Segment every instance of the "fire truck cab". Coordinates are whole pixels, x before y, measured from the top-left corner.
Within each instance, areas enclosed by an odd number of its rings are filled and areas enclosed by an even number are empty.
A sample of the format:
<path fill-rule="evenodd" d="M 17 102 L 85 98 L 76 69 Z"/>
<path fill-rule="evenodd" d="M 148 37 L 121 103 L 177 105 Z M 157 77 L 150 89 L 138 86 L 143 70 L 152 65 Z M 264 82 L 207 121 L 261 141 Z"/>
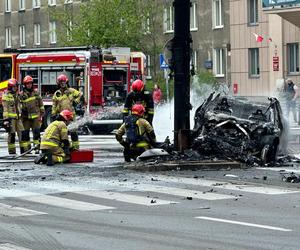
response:
<path fill-rule="evenodd" d="M 101 49 L 93 47 L 70 47 L 68 48 L 45 48 L 47 49 L 18 50 L 13 54 L 4 54 L 0 55 L 1 74 L 3 72 L 2 68 L 10 68 L 7 73 L 9 77 L 1 76 L 0 91 L 6 88 L 4 80 L 14 77 L 20 82 L 27 75 L 31 75 L 34 80 L 34 85 L 42 96 L 46 110 L 44 121 L 44 126 L 48 125 L 50 120 L 52 101 L 52 97 L 57 88 L 56 80 L 58 75 L 63 73 L 68 76 L 70 86 L 79 90 L 83 93 L 85 104 L 82 108 L 86 115 L 92 116 L 92 121 L 88 127 L 96 133 L 103 130 L 111 130 L 122 124 L 121 111 L 126 96 L 130 88 L 130 83 L 136 78 L 143 78 L 144 69 L 140 68 L 145 66 L 144 59 L 145 57 L 143 53 L 137 54 L 131 53 L 130 48 L 115 48 Z M 10 63 L 10 67 L 6 66 Z"/>

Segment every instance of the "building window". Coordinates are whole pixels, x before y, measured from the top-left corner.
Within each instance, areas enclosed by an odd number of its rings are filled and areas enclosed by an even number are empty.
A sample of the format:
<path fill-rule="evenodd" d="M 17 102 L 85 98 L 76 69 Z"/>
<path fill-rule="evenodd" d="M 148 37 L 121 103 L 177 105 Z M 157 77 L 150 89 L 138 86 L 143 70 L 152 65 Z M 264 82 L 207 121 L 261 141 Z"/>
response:
<path fill-rule="evenodd" d="M 56 0 L 48 0 L 48 4 L 49 6 L 53 6 L 56 5 Z"/>
<path fill-rule="evenodd" d="M 254 25 L 258 23 L 258 0 L 248 0 L 248 21 L 250 25 Z"/>
<path fill-rule="evenodd" d="M 26 46 L 25 35 L 25 25 L 21 25 L 19 26 L 19 30 L 20 46 L 22 47 Z"/>
<path fill-rule="evenodd" d="M 72 0 L 65 0 L 64 3 L 67 4 L 72 3 L 74 1 Z"/>
<path fill-rule="evenodd" d="M 217 77 L 224 77 L 225 67 L 225 49 L 221 48 L 218 48 L 214 49 L 214 54 L 213 69 L 214 75 Z"/>
<path fill-rule="evenodd" d="M 174 13 L 173 6 L 169 6 L 169 7 L 164 9 L 164 31 L 167 33 L 174 32 Z"/>
<path fill-rule="evenodd" d="M 190 9 L 190 29 L 191 31 L 195 31 L 198 30 L 197 25 L 197 5 L 196 3 L 192 3 L 192 5 Z"/>
<path fill-rule="evenodd" d="M 213 0 L 213 16 L 213 28 L 223 28 L 224 24 L 223 26 L 222 9 L 222 1 L 220 0 Z"/>
<path fill-rule="evenodd" d="M 259 76 L 260 72 L 259 59 L 259 49 L 257 48 L 253 48 L 249 49 L 249 76 L 251 77 L 255 77 Z"/>
<path fill-rule="evenodd" d="M 26 7 L 25 2 L 25 0 L 19 0 L 19 10 L 22 11 L 20 10 L 25 10 L 25 5 Z"/>
<path fill-rule="evenodd" d="M 40 24 L 34 24 L 34 44 L 36 45 L 40 45 Z"/>
<path fill-rule="evenodd" d="M 40 8 L 40 4 L 41 6 L 40 0 L 33 0 L 33 8 Z"/>
<path fill-rule="evenodd" d="M 287 44 L 287 61 L 288 73 L 299 73 L 299 44 L 297 43 L 290 43 L 292 44 Z"/>
<path fill-rule="evenodd" d="M 149 55 L 147 55 L 146 65 L 147 73 L 146 77 L 147 79 L 151 79 L 152 78 L 151 75 L 151 66 L 152 68 L 151 63 L 151 56 Z"/>
<path fill-rule="evenodd" d="M 56 43 L 56 23 L 57 22 L 53 21 L 49 23 L 49 36 L 50 44 L 52 44 Z"/>
<path fill-rule="evenodd" d="M 10 27 L 6 27 L 5 30 L 5 47 L 7 48 L 11 48 L 11 29 Z"/>
<path fill-rule="evenodd" d="M 5 0 L 5 12 L 11 12 L 11 0 Z"/>

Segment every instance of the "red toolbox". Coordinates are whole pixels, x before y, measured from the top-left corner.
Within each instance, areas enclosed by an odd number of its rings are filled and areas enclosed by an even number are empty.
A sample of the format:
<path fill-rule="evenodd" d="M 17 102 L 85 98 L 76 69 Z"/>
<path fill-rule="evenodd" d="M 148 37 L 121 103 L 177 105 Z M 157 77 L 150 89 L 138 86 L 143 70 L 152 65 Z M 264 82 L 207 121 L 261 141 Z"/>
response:
<path fill-rule="evenodd" d="M 70 163 L 90 162 L 93 162 L 94 154 L 95 153 L 91 150 L 74 150 L 76 151 L 71 151 L 70 156 Z"/>

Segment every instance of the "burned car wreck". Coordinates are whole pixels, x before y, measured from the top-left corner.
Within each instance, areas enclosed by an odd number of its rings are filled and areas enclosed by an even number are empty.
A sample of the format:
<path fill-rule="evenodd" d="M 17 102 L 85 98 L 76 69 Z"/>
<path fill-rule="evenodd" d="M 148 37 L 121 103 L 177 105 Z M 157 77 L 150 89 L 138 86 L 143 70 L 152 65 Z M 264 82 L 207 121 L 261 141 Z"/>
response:
<path fill-rule="evenodd" d="M 211 93 L 210 95 L 195 112 L 194 122 L 194 127 L 191 133 L 191 137 L 192 149 L 196 151 L 201 155 L 226 159 L 237 160 L 251 165 L 252 163 L 263 164 L 275 162 L 279 151 L 279 147 L 284 128 L 284 122 L 282 112 L 279 101 L 275 98 L 268 98 L 268 102 L 250 102 L 246 99 L 223 96 L 219 94 Z"/>

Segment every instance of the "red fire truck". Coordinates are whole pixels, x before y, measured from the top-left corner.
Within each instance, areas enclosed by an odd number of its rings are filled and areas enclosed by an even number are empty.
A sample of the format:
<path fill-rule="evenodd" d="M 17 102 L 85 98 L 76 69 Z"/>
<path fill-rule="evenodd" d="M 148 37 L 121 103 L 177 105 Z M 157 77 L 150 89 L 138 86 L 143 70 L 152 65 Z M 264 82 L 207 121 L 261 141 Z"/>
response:
<path fill-rule="evenodd" d="M 52 95 L 57 90 L 56 79 L 59 74 L 63 73 L 68 76 L 70 86 L 79 90 L 83 93 L 85 101 L 85 114 L 91 116 L 92 120 L 89 126 L 92 131 L 97 132 L 112 129 L 118 126 L 122 123 L 121 114 L 121 110 L 128 91 L 130 91 L 130 83 L 137 78 L 144 78 L 146 63 L 145 55 L 141 52 L 131 52 L 129 48 L 121 47 L 102 49 L 91 47 L 64 47 L 60 48 L 49 48 L 6 50 L 4 54 L 0 54 L 0 95 L 7 86 L 7 79 L 14 77 L 20 82 L 24 76 L 29 74 L 33 77 L 35 86 L 42 95 L 46 109 L 44 120 L 45 127 L 49 122 L 52 102 Z"/>

